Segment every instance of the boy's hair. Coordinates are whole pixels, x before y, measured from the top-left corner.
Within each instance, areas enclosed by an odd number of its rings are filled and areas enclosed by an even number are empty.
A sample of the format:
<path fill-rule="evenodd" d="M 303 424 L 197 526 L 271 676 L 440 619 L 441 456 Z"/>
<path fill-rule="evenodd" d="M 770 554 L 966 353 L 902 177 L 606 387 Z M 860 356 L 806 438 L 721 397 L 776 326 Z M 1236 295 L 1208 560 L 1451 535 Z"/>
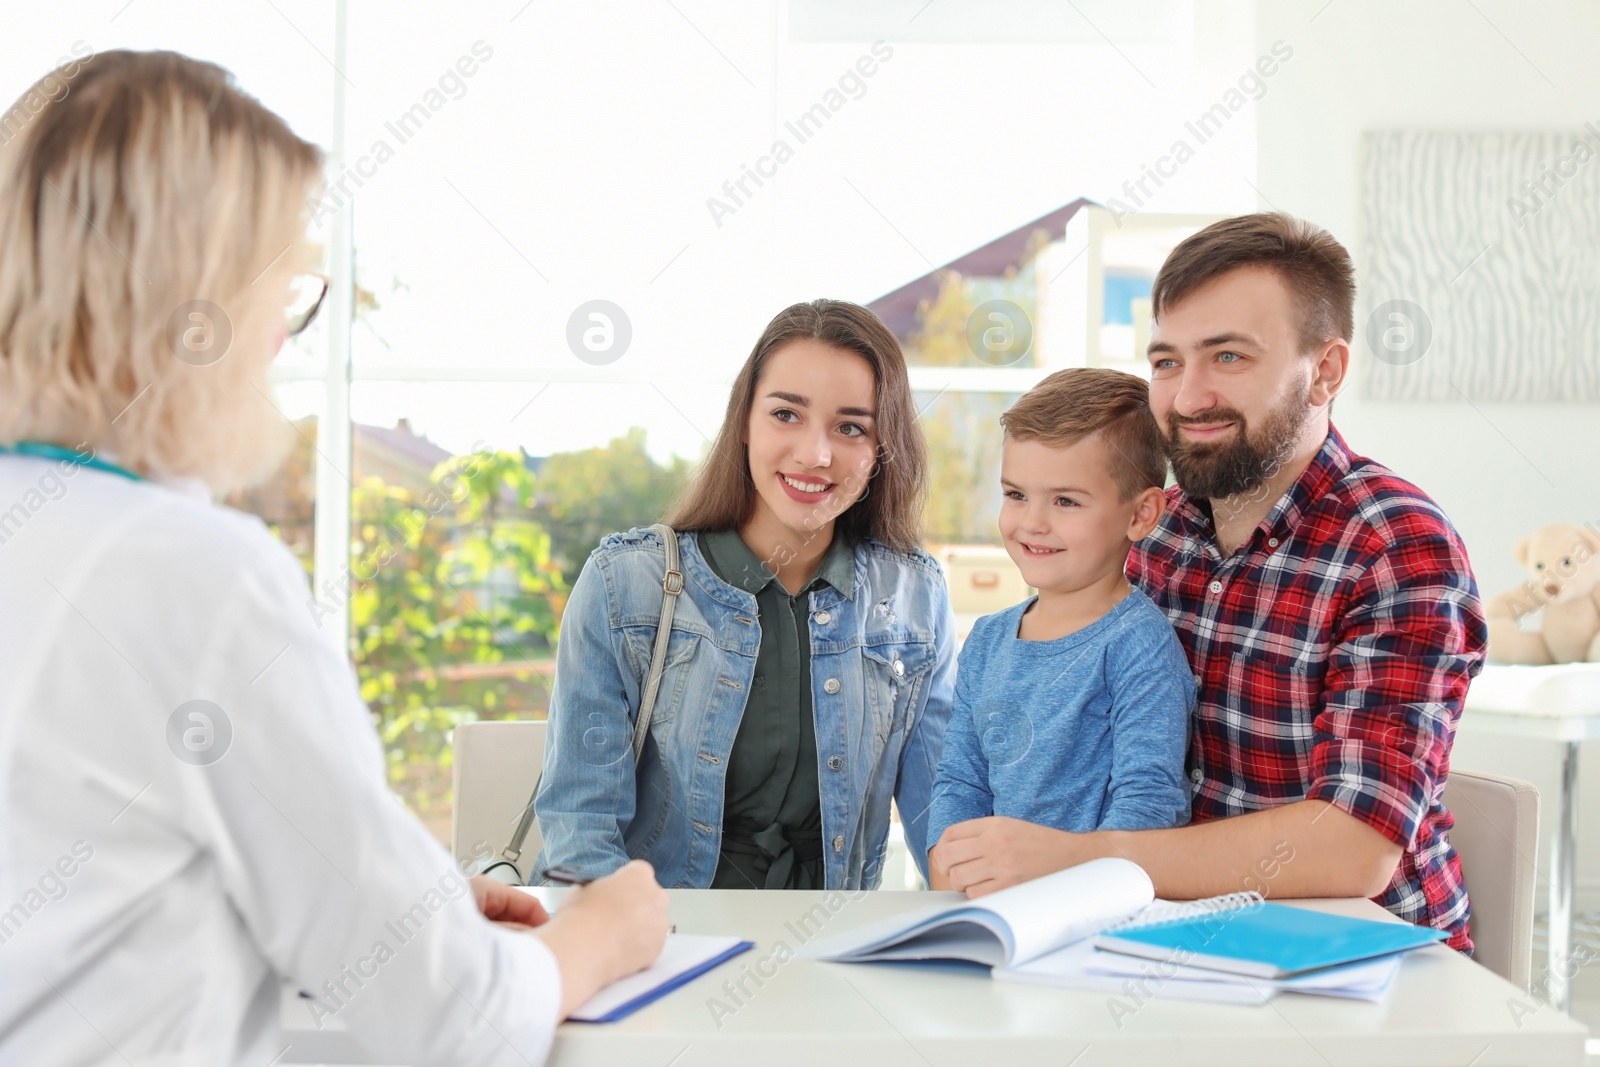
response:
<path fill-rule="evenodd" d="M 1036 440 L 1053 447 L 1066 447 L 1098 433 L 1109 449 L 1111 475 L 1124 502 L 1149 487 L 1162 488 L 1166 482 L 1167 466 L 1160 430 L 1149 405 L 1149 385 L 1143 380 L 1125 372 L 1096 368 L 1071 368 L 1050 374 L 999 417 L 1007 438 L 1018 440 Z"/>
<path fill-rule="evenodd" d="M 1278 212 L 1237 216 L 1211 224 L 1180 243 L 1164 262 L 1151 289 L 1152 313 L 1156 320 L 1169 308 L 1212 279 L 1245 266 L 1260 266 L 1274 271 L 1290 291 L 1298 317 L 1297 330 L 1304 354 L 1331 339 L 1352 340 L 1355 291 L 1355 272 L 1348 252 L 1329 232 L 1306 221 Z"/>

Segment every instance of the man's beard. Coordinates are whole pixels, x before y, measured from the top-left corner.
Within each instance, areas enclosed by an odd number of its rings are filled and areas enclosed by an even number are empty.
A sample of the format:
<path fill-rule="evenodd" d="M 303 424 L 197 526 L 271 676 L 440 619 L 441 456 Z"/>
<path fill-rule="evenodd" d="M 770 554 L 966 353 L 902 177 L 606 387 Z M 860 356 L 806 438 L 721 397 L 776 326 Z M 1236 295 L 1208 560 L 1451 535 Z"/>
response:
<path fill-rule="evenodd" d="M 1310 414 L 1309 382 L 1268 414 L 1254 433 L 1238 410 L 1221 406 L 1195 418 L 1180 418 L 1175 411 L 1168 414 L 1165 448 L 1179 486 L 1192 498 L 1225 499 L 1254 490 L 1272 478 L 1294 454 L 1301 433 Z M 1239 427 L 1230 440 L 1220 444 L 1184 440 L 1179 427 L 1232 422 Z"/>

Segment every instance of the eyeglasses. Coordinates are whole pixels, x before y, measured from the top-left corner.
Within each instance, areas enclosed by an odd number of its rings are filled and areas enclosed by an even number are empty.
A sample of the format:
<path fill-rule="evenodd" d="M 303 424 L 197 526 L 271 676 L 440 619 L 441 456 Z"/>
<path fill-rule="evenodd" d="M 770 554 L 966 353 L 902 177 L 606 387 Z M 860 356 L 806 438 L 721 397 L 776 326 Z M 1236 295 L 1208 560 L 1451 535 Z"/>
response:
<path fill-rule="evenodd" d="M 316 318 L 325 300 L 331 281 L 328 276 L 318 273 L 309 273 L 298 276 L 293 280 L 287 314 L 287 336 L 292 337 L 304 332 Z"/>

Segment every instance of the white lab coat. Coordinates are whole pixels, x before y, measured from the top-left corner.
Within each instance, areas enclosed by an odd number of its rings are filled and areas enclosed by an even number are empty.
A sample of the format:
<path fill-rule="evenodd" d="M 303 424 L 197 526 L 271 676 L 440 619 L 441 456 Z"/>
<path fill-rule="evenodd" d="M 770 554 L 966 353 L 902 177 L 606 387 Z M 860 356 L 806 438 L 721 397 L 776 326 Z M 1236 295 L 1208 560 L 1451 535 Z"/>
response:
<path fill-rule="evenodd" d="M 161 485 L 33 457 L 0 456 L 0 1064 L 268 1065 L 284 1048 L 276 1039 L 280 977 L 319 994 L 318 1017 L 337 1016 L 377 1055 L 404 1064 L 540 1064 L 547 1055 L 557 1016 L 561 984 L 553 956 L 541 941 L 485 922 L 453 860 L 386 787 L 382 749 L 350 670 L 313 618 L 305 572 L 257 518 L 213 504 L 199 483 Z"/>

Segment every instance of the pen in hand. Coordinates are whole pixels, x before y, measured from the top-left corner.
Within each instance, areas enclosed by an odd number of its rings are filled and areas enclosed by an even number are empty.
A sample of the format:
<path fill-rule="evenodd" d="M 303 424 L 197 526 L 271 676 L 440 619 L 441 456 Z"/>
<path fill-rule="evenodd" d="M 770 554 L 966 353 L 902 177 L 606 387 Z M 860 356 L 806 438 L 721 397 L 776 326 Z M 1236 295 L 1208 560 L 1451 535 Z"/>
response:
<path fill-rule="evenodd" d="M 571 867 L 560 865 L 553 865 L 544 871 L 541 878 L 543 882 L 556 885 L 576 888 L 590 884 L 594 879 Z M 676 925 L 669 925 L 669 933 L 676 933 Z"/>
<path fill-rule="evenodd" d="M 555 865 L 548 868 L 543 872 L 542 881 L 564 886 L 579 887 L 589 884 L 593 879 L 585 875 L 573 868 L 561 865 Z"/>

